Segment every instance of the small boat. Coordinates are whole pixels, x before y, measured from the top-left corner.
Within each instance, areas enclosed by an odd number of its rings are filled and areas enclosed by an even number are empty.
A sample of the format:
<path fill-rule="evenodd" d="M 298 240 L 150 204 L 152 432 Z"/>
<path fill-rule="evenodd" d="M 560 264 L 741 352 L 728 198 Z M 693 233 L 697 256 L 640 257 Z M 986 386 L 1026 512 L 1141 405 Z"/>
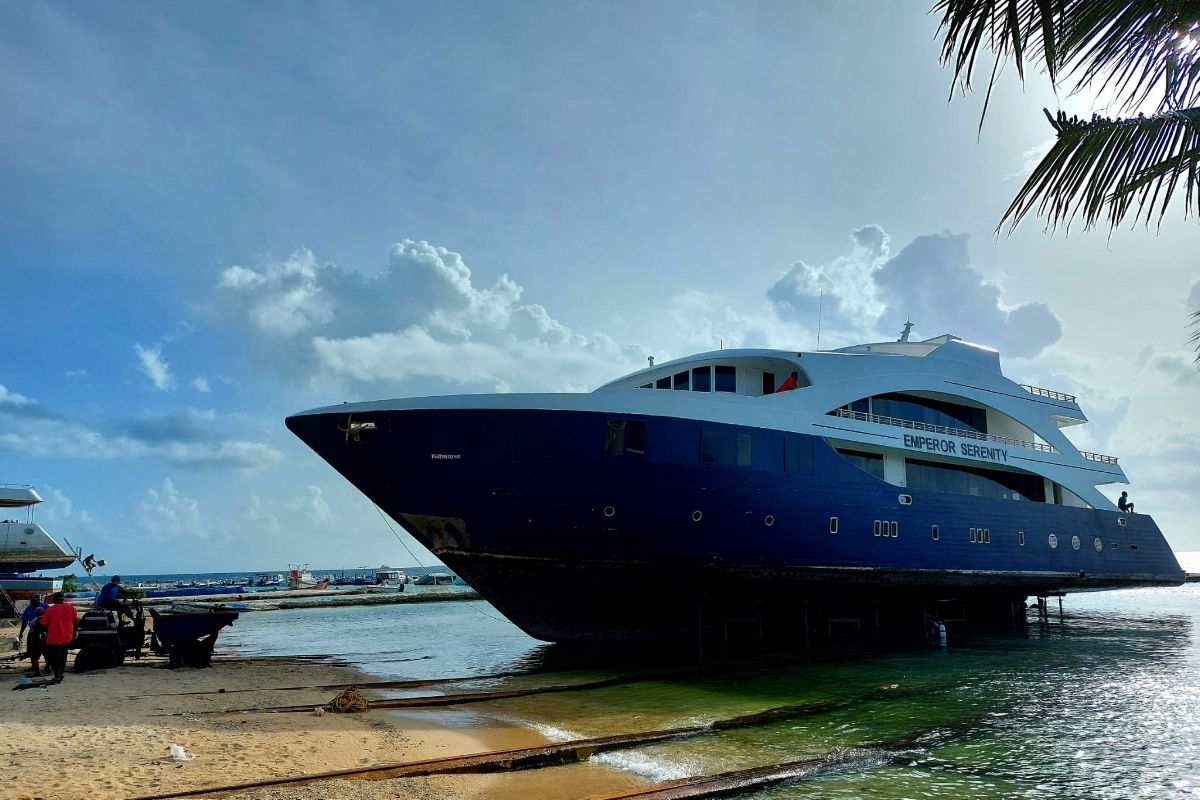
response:
<path fill-rule="evenodd" d="M 435 586 L 464 585 L 462 581 L 452 574 L 444 572 L 434 572 L 420 576 L 413 580 L 413 584 L 419 586 Z"/>
<path fill-rule="evenodd" d="M 289 574 L 287 581 L 287 585 L 289 589 L 323 589 L 327 588 L 330 582 L 328 578 L 320 579 L 315 578 L 311 572 L 307 569 L 307 565 L 290 565 Z"/>
<path fill-rule="evenodd" d="M 376 570 L 374 584 L 381 587 L 398 588 L 402 591 L 404 586 L 408 579 L 405 573 L 399 570 L 385 569 Z"/>
<path fill-rule="evenodd" d="M 276 574 L 264 573 L 256 575 L 253 581 L 253 586 L 257 588 L 278 588 L 287 585 L 283 575 L 278 573 Z"/>

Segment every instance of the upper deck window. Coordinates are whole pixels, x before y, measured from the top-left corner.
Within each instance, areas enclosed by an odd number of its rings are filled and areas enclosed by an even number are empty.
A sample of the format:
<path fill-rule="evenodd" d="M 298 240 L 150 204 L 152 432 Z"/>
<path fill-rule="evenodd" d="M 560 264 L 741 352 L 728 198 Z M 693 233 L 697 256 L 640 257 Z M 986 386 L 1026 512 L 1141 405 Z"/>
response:
<path fill-rule="evenodd" d="M 684 371 L 674 375 L 673 382 L 673 388 L 676 390 L 690 390 L 690 375 L 689 371 Z"/>
<path fill-rule="evenodd" d="M 772 372 L 764 371 L 762 374 L 762 395 L 769 395 L 774 393 L 776 385 L 775 380 L 775 374 Z"/>
<path fill-rule="evenodd" d="M 732 366 L 718 365 L 715 368 L 716 381 L 715 386 L 715 391 L 732 393 L 736 392 L 736 368 Z"/>
<path fill-rule="evenodd" d="M 701 391 L 706 392 L 711 391 L 711 384 L 712 374 L 711 367 L 707 366 L 692 369 L 692 383 L 691 387 L 692 391 Z"/>
<path fill-rule="evenodd" d="M 655 384 L 655 387 L 659 389 L 671 389 L 671 376 L 665 376 L 658 379 Z"/>
<path fill-rule="evenodd" d="M 886 394 L 870 398 L 871 414 L 908 420 L 946 427 L 972 430 L 982 433 L 987 433 L 986 411 L 982 409 L 933 399 L 902 394 Z"/>

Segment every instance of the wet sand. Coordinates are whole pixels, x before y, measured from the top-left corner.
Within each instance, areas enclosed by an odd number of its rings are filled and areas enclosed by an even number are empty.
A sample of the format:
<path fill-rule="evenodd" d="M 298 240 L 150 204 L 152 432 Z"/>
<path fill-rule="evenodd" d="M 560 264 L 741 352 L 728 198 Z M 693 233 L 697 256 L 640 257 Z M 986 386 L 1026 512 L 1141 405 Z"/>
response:
<path fill-rule="evenodd" d="M 27 659 L 0 665 L 0 715 L 5 733 L 0 738 L 0 798 L 117 798 L 199 789 L 547 743 L 547 739 L 535 731 L 464 708 L 397 711 L 375 710 L 360 714 L 268 713 L 256 709 L 283 705 L 323 705 L 337 693 L 321 685 L 367 683 L 376 680 L 352 668 L 312 660 L 283 657 L 242 659 L 217 656 L 209 669 L 166 669 L 165 659 L 150 657 L 110 670 L 81 674 L 68 671 L 63 685 L 9 692 L 29 665 Z M 618 789 L 634 780 L 618 771 L 584 764 L 512 775 L 471 775 L 367 781 L 334 780 L 300 786 L 270 787 L 226 796 L 261 798 L 361 798 L 406 796 L 473 797 L 575 797 Z M 171 759 L 170 746 L 178 743 L 193 759 L 181 763 Z M 316 687 L 288 691 L 283 687 Z"/>

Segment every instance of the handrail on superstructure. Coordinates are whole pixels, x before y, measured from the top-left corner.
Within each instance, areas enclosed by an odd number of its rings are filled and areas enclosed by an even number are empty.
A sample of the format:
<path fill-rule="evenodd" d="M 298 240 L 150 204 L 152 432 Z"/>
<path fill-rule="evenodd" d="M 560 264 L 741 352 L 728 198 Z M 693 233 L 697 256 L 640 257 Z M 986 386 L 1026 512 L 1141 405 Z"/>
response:
<path fill-rule="evenodd" d="M 1022 388 L 1035 395 L 1065 402 L 1076 403 L 1078 397 L 1066 393 L 1025 384 L 1017 384 Z"/>
<path fill-rule="evenodd" d="M 1046 444 L 993 435 L 971 430 L 953 428 L 910 420 L 879 415 L 839 408 L 832 414 L 844 418 L 877 423 L 965 438 L 1009 444 L 1042 452 L 1053 453 L 1057 452 L 1054 448 Z M 1081 455 L 1087 460 L 1110 464 L 1118 464 L 1118 457 L 1088 452 L 1080 451 Z"/>

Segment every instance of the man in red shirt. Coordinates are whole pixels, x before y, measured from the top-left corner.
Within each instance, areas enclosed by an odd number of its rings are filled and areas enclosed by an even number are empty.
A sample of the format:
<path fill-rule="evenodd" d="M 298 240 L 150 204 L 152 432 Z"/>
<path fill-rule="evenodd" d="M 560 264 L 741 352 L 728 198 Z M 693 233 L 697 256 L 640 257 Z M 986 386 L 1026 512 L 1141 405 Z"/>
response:
<path fill-rule="evenodd" d="M 789 377 L 782 383 L 776 391 L 777 393 L 796 389 L 798 384 L 798 371 L 793 371 Z"/>
<path fill-rule="evenodd" d="M 74 640 L 76 633 L 77 612 L 74 606 L 66 601 L 63 593 L 57 592 L 50 599 L 53 604 L 42 613 L 36 624 L 46 629 L 46 636 L 43 654 L 46 662 L 52 669 L 54 674 L 53 683 L 61 683 L 65 673 L 68 645 Z"/>

